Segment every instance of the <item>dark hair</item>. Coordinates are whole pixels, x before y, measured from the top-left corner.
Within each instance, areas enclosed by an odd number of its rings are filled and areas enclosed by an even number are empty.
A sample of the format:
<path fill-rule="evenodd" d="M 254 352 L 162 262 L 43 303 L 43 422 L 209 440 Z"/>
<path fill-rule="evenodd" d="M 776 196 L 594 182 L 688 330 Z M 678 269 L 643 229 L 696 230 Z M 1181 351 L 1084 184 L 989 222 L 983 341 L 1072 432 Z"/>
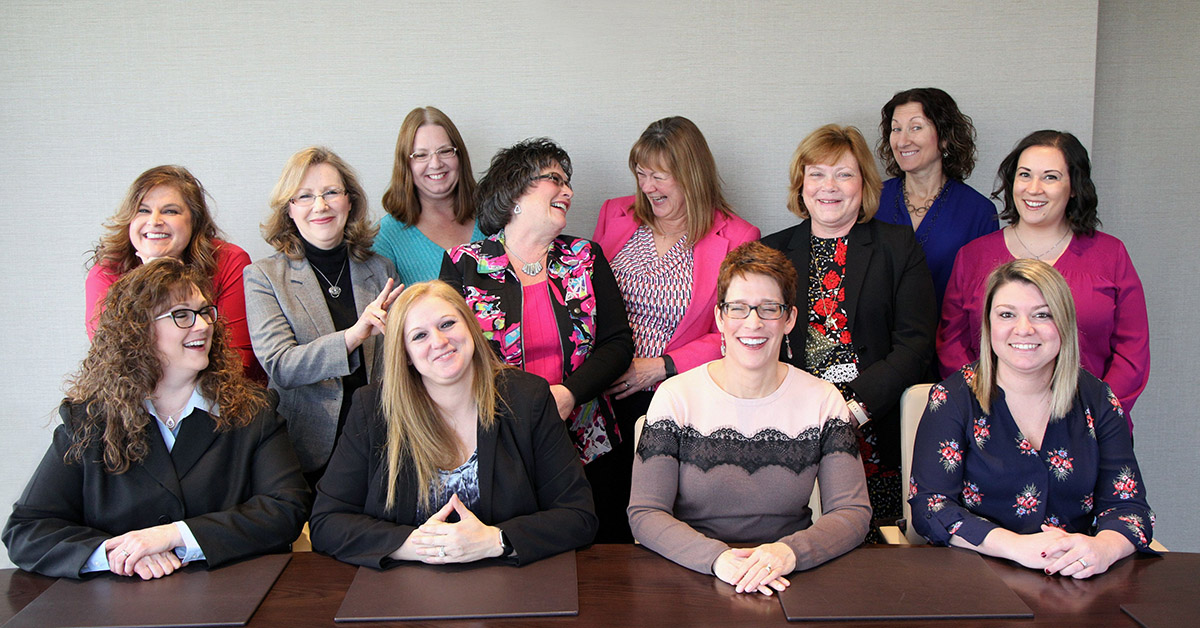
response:
<path fill-rule="evenodd" d="M 881 108 L 880 138 L 876 151 L 885 166 L 888 175 L 898 177 L 904 174 L 895 159 L 890 144 L 890 136 L 895 108 L 905 104 L 914 103 L 921 105 L 925 116 L 933 126 L 938 136 L 939 148 L 942 152 L 942 172 L 950 179 L 963 181 L 971 175 L 976 161 L 977 153 L 975 143 L 976 132 L 971 118 L 960 111 L 954 99 L 942 89 L 929 87 L 905 90 L 897 93 Z"/>
<path fill-rule="evenodd" d="M 480 180 L 476 192 L 476 209 L 480 230 L 486 235 L 493 235 L 505 227 L 511 219 L 516 200 L 528 190 L 542 170 L 558 164 L 570 180 L 572 168 L 569 156 L 562 148 L 547 137 L 526 139 L 508 148 L 501 148 L 492 159 L 488 171 Z"/>
<path fill-rule="evenodd" d="M 757 241 L 750 241 L 740 245 L 731 251 L 722 262 L 719 271 L 717 289 L 718 303 L 723 303 L 729 287 L 734 277 L 744 277 L 748 275 L 760 275 L 770 278 L 778 284 L 784 305 L 790 308 L 795 306 L 798 287 L 798 274 L 792 262 L 779 251 Z"/>
<path fill-rule="evenodd" d="M 1026 149 L 1037 146 L 1056 147 L 1062 154 L 1067 165 L 1071 194 L 1066 207 L 1065 216 L 1071 231 L 1076 234 L 1091 236 L 1101 224 L 1097 214 L 1098 197 L 1091 176 L 1091 166 L 1088 152 L 1072 133 L 1053 130 L 1041 130 L 1030 134 L 1020 141 L 1001 163 L 997 175 L 997 186 L 990 196 L 995 199 L 1003 198 L 1004 206 L 998 217 L 1014 225 L 1021 220 L 1013 196 L 1013 185 L 1020 157 Z"/>

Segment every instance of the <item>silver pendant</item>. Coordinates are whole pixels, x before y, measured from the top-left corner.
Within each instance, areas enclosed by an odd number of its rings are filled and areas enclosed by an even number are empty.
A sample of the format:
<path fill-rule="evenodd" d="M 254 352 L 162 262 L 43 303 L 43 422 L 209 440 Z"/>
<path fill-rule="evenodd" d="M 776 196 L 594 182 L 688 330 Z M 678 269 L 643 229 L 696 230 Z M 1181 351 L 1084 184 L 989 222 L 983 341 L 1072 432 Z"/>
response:
<path fill-rule="evenodd" d="M 327 290 L 331 297 L 336 299 L 340 297 L 342 290 L 339 286 L 335 285 L 330 285 Z"/>
<path fill-rule="evenodd" d="M 543 264 L 539 261 L 537 262 L 527 263 L 522 266 L 522 271 L 526 274 L 530 276 L 535 276 L 540 273 L 543 269 Z"/>

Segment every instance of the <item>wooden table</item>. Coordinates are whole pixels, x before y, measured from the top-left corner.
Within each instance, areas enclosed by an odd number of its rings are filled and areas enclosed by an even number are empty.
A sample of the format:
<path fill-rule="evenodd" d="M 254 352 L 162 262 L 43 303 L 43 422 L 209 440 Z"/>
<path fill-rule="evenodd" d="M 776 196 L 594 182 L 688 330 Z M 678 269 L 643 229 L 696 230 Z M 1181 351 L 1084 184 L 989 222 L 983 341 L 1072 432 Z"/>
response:
<path fill-rule="evenodd" d="M 686 570 L 637 545 L 596 545 L 578 553 L 580 616 L 564 618 L 378 623 L 360 624 L 367 626 L 433 626 L 444 628 L 463 626 L 551 626 L 576 628 L 608 626 L 792 626 L 883 627 L 885 622 L 787 623 L 776 598 L 733 594 L 732 588 L 712 577 Z M 1200 595 L 1200 554 L 1174 552 L 1158 558 L 1137 556 L 1121 561 L 1106 574 L 1084 581 L 1048 576 L 1005 561 L 986 559 L 995 572 L 1034 610 L 1035 619 L 1014 621 L 990 619 L 971 622 L 887 622 L 886 626 L 977 626 L 996 628 L 1013 626 L 1098 627 L 1138 625 L 1120 610 L 1121 604 L 1179 599 Z M 333 618 L 358 568 L 315 553 L 297 553 L 250 622 L 251 627 L 298 628 L 334 625 Z M 0 624 L 27 605 L 54 580 L 14 570 L 1 570 L 0 587 L 6 591 L 6 604 L 0 605 Z M 851 604 L 856 589 L 870 584 L 870 576 L 846 583 L 846 598 Z M 1176 625 L 1189 625 L 1196 619 L 1182 616 Z"/>

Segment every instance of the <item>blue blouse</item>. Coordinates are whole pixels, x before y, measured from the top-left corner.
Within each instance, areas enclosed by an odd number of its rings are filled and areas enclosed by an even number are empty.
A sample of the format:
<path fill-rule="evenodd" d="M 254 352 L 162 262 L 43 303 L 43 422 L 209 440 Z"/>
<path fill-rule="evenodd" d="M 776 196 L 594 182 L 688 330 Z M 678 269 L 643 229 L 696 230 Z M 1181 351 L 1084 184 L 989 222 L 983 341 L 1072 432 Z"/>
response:
<path fill-rule="evenodd" d="M 380 222 L 380 230 L 374 241 L 373 250 L 394 263 L 399 277 L 398 281 L 406 285 L 439 278 L 443 257 L 446 251 L 431 240 L 415 226 L 405 225 L 389 214 L 385 214 Z M 484 237 L 476 221 L 470 242 L 481 241 Z"/>
<path fill-rule="evenodd" d="M 1154 523 L 1122 408 L 1107 385 L 1081 368 L 1075 402 L 1065 417 L 1048 423 L 1039 451 L 1021 434 L 1006 404 L 1002 389 L 994 401 L 991 416 L 983 411 L 968 384 L 974 377 L 976 364 L 968 365 L 931 389 L 928 406 L 920 422 L 915 441 L 909 496 L 915 530 L 936 545 L 948 545 L 952 534 L 978 546 L 992 529 L 1001 527 L 1019 534 L 1039 533 L 1042 523 L 1073 533 L 1094 534 L 1100 530 L 1113 530 L 1123 535 L 1140 551 L 1148 551 Z"/>

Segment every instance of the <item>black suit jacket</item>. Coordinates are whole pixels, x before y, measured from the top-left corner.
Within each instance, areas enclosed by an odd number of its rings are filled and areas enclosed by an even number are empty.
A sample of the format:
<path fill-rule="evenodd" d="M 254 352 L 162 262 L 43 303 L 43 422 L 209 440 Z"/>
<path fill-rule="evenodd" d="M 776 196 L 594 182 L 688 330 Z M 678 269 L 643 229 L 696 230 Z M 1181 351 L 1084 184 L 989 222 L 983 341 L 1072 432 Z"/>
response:
<path fill-rule="evenodd" d="M 199 409 L 182 422 L 174 448 L 169 453 L 155 424 L 147 424 L 150 451 L 145 459 L 118 476 L 104 470 L 101 445 L 95 443 L 85 451 L 82 462 L 64 463 L 64 455 L 73 442 L 74 425 L 83 417 L 83 407 L 63 402 L 59 411 L 64 424 L 56 428 L 50 447 L 14 508 L 2 535 L 12 561 L 23 569 L 51 576 L 76 578 L 89 556 L 104 540 L 127 532 L 181 520 L 188 525 L 212 567 L 257 554 L 288 551 L 304 525 L 312 500 L 282 419 L 275 412 L 276 397 L 272 394 L 270 404 L 246 427 L 218 433 L 210 414 Z"/>
<path fill-rule="evenodd" d="M 593 539 L 597 528 L 591 490 L 544 379 L 513 369 L 505 369 L 496 380 L 499 391 L 506 403 L 499 403 L 496 423 L 490 432 L 480 428 L 476 436 L 480 502 L 473 512 L 483 523 L 501 528 L 515 550 L 517 563 L 526 563 L 587 544 Z M 417 519 L 417 485 L 410 466 L 403 464 L 397 482 L 396 505 L 392 511 L 385 510 L 386 488 L 386 426 L 379 410 L 380 386 L 372 384 L 357 391 L 347 422 L 318 490 L 310 525 L 314 549 L 349 563 L 381 568 L 400 562 L 388 558 L 424 520 Z"/>
<path fill-rule="evenodd" d="M 911 228 L 871 220 L 863 224 L 855 224 L 849 234 L 845 277 L 843 282 L 846 293 L 844 304 L 855 350 L 859 359 L 859 375 L 849 386 L 870 412 L 880 439 L 880 458 L 888 466 L 899 467 L 899 399 L 906 387 L 923 381 L 934 354 L 937 315 L 932 280 L 921 249 Z M 799 276 L 797 297 L 801 315 L 790 336 L 794 357 L 790 362 L 800 368 L 805 369 L 805 351 L 808 334 L 808 286 L 811 261 L 810 242 L 812 221 L 806 220 L 799 225 L 763 238 L 762 242 L 784 253 L 794 264 Z"/>

